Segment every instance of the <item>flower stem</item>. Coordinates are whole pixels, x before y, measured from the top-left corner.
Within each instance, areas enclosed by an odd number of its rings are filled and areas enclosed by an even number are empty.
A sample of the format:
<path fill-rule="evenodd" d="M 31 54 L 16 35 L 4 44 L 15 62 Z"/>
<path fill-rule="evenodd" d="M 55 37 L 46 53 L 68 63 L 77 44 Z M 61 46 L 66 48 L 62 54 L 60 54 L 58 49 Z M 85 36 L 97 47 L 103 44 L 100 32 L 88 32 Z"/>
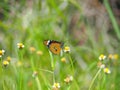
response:
<path fill-rule="evenodd" d="M 70 63 L 72 67 L 72 71 L 74 74 L 74 68 L 73 61 L 70 55 L 68 55 L 70 62 Z"/>
<path fill-rule="evenodd" d="M 67 90 L 70 90 L 70 86 L 71 88 L 70 84 L 67 88 Z"/>
<path fill-rule="evenodd" d="M 41 90 L 41 85 L 38 77 L 35 78 L 37 79 L 35 79 L 37 83 L 38 89 L 39 90 Z"/>
<path fill-rule="evenodd" d="M 19 76 L 19 90 L 22 90 L 23 86 L 22 87 L 23 80 L 23 78 L 22 74 L 23 76 L 22 68 L 23 70 L 22 66 L 21 69 L 20 67 L 18 72 L 19 72 L 18 78 Z M 22 51 L 18 51 L 19 60 L 22 61 L 23 61 L 23 52 Z"/>
<path fill-rule="evenodd" d="M 54 62 L 52 53 L 49 51 L 51 61 L 51 65 L 53 73 L 53 84 L 55 82 L 55 78 L 54 71 Z"/>
<path fill-rule="evenodd" d="M 31 57 L 31 66 L 33 71 L 35 71 L 34 62 L 33 61 L 33 57 Z"/>
<path fill-rule="evenodd" d="M 53 71 L 54 69 L 54 62 L 52 53 L 49 51 L 51 61 L 51 65 Z"/>
<path fill-rule="evenodd" d="M 6 88 L 5 83 L 5 79 L 3 82 L 3 90 L 7 90 L 6 89 L 5 86 Z"/>
<path fill-rule="evenodd" d="M 99 74 L 101 72 L 102 68 L 100 68 L 94 77 L 90 85 L 89 90 L 91 90 L 92 87 L 95 80 Z"/>
<path fill-rule="evenodd" d="M 51 73 L 53 74 L 53 71 L 43 69 L 39 69 L 39 70 Z"/>
<path fill-rule="evenodd" d="M 41 90 L 41 86 L 40 81 L 38 77 L 39 76 L 36 76 L 35 80 L 37 84 L 38 90 Z M 31 57 L 31 66 L 34 73 L 35 70 L 35 65 L 34 67 L 33 57 Z"/>
<path fill-rule="evenodd" d="M 22 76 L 22 72 L 20 70 L 19 75 L 20 75 L 19 78 L 20 85 L 19 90 L 22 90 L 23 85 L 22 87 L 22 81 L 23 77 Z"/>
<path fill-rule="evenodd" d="M 2 57 L 0 57 L 0 67 L 2 70 Z"/>

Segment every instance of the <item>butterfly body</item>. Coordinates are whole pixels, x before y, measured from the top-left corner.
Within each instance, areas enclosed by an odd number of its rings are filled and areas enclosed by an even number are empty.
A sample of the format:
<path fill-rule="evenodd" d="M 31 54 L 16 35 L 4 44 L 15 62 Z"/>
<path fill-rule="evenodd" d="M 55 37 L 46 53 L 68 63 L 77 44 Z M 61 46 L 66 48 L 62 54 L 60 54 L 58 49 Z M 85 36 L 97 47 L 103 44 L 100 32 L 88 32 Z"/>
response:
<path fill-rule="evenodd" d="M 44 45 L 46 45 L 52 53 L 56 54 L 60 54 L 62 49 L 63 43 L 61 42 L 56 41 L 52 40 L 45 40 L 44 43 Z"/>

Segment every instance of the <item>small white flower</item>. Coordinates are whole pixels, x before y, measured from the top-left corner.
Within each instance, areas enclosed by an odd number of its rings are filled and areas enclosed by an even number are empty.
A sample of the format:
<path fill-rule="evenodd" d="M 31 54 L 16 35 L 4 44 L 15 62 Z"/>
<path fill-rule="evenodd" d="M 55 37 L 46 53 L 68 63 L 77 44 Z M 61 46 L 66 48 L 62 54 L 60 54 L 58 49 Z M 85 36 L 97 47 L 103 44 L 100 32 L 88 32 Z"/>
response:
<path fill-rule="evenodd" d="M 61 62 L 65 62 L 64 63 L 66 62 L 66 58 L 64 56 L 62 59 L 61 57 Z"/>
<path fill-rule="evenodd" d="M 103 69 L 104 67 L 105 69 L 105 64 L 103 64 L 99 67 Z"/>
<path fill-rule="evenodd" d="M 107 57 L 106 56 L 102 54 L 99 56 L 99 60 L 103 60 Z"/>
<path fill-rule="evenodd" d="M 70 52 L 70 48 L 71 47 L 67 46 L 64 48 L 64 52 Z"/>
<path fill-rule="evenodd" d="M 63 80 L 67 83 L 69 83 L 73 81 L 73 76 L 68 76 Z"/>
<path fill-rule="evenodd" d="M 37 70 L 36 72 L 35 70 L 32 75 L 32 77 L 34 77 L 35 78 L 38 74 Z"/>
<path fill-rule="evenodd" d="M 109 68 L 105 68 L 103 69 L 105 73 L 110 74 L 111 72 Z"/>
<path fill-rule="evenodd" d="M 105 69 L 105 64 L 103 64 L 100 60 L 97 64 L 98 67 L 103 69 L 104 67 Z"/>
<path fill-rule="evenodd" d="M 0 50 L 0 57 L 2 57 L 4 55 L 5 51 L 6 50 Z"/>
<path fill-rule="evenodd" d="M 6 60 L 3 61 L 3 66 L 5 66 L 5 67 L 9 65 L 9 62 Z"/>
<path fill-rule="evenodd" d="M 24 47 L 23 43 L 17 43 L 17 47 L 20 49 L 24 48 L 25 46 Z"/>
<path fill-rule="evenodd" d="M 73 76 L 69 76 L 70 80 L 73 81 Z"/>
<path fill-rule="evenodd" d="M 54 83 L 52 87 L 54 88 L 52 89 L 59 89 L 60 87 L 60 83 Z"/>

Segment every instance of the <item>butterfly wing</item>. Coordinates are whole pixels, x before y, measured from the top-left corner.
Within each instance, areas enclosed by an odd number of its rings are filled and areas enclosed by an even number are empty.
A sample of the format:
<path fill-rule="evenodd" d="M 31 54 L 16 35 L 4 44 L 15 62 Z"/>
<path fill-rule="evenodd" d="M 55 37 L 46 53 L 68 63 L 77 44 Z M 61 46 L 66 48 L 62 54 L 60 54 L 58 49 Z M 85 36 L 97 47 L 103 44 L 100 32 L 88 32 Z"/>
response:
<path fill-rule="evenodd" d="M 60 53 L 62 49 L 62 44 L 63 43 L 54 41 L 50 43 L 49 48 L 52 53 L 56 54 L 60 54 Z"/>

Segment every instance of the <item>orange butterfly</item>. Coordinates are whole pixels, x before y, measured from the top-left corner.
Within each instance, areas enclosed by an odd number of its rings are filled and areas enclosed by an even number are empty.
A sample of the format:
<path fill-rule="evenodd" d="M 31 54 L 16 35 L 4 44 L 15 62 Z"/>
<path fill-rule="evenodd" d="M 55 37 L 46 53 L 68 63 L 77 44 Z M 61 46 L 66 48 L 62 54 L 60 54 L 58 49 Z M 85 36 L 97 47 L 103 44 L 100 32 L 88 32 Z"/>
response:
<path fill-rule="evenodd" d="M 64 43 L 52 40 L 45 40 L 44 43 L 44 45 L 46 45 L 52 53 L 56 54 L 60 54 L 62 50 L 63 44 Z"/>

